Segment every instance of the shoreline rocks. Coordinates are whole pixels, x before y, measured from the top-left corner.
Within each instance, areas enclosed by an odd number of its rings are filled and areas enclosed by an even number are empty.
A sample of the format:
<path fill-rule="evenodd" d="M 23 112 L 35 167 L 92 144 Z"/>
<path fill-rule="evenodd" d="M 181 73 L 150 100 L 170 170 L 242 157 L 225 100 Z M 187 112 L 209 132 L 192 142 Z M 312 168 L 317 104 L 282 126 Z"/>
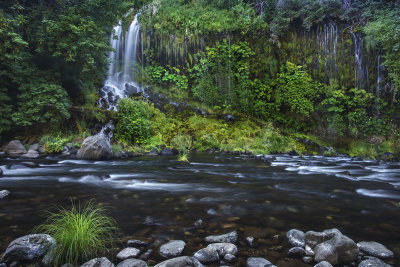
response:
<path fill-rule="evenodd" d="M 87 137 L 83 142 L 81 146 L 76 155 L 78 159 L 89 159 L 94 160 L 105 159 L 109 159 L 112 157 L 113 153 L 112 152 L 112 148 L 109 139 L 103 134 L 98 134 L 96 135 Z"/>
<path fill-rule="evenodd" d="M 172 240 L 167 243 L 162 245 L 160 248 L 160 255 L 165 258 L 171 258 L 176 257 L 181 255 L 186 245 L 186 244 L 184 241 L 180 240 Z"/>

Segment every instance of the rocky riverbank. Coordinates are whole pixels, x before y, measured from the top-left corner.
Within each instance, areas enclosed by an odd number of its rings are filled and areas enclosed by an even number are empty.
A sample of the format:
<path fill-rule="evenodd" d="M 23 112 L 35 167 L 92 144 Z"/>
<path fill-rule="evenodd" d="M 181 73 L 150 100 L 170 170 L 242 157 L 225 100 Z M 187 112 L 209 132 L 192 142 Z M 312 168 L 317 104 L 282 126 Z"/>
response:
<path fill-rule="evenodd" d="M 105 256 L 93 259 L 85 263 L 80 267 L 145 267 L 149 266 L 164 267 L 238 266 L 256 267 L 293 266 L 299 266 L 300 262 L 304 262 L 301 266 L 328 267 L 336 266 L 383 267 L 397 266 L 394 253 L 380 243 L 369 241 L 363 241 L 356 243 L 337 229 L 331 229 L 320 232 L 309 231 L 305 233 L 296 229 L 291 229 L 284 235 L 275 235 L 270 238 L 278 244 L 273 249 L 279 248 L 287 252 L 287 256 L 276 264 L 264 257 L 248 255 L 246 259 L 242 257 L 237 245 L 243 243 L 249 248 L 257 247 L 257 239 L 251 236 L 239 236 L 237 231 L 219 235 L 207 236 L 199 245 L 203 247 L 191 255 L 185 252 L 186 242 L 182 240 L 171 240 L 166 243 L 152 242 L 137 240 L 128 240 L 125 248 L 118 252 L 113 263 Z M 11 242 L 1 258 L 0 266 L 4 267 L 41 265 L 52 266 L 51 250 L 57 243 L 51 236 L 42 234 L 35 234 L 21 237 Z M 71 267 L 74 265 L 66 264 L 63 267 Z M 298 259 L 293 262 L 289 259 Z"/>

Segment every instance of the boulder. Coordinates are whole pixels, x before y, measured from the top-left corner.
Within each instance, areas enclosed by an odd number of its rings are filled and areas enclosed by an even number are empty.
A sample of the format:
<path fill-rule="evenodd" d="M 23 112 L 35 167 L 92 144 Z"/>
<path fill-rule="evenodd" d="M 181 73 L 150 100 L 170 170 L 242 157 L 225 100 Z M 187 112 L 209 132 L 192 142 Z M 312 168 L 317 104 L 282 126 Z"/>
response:
<path fill-rule="evenodd" d="M 128 240 L 127 242 L 127 246 L 130 247 L 137 247 L 135 248 L 145 247 L 149 245 L 149 242 L 147 242 L 139 240 Z"/>
<path fill-rule="evenodd" d="M 340 263 L 344 264 L 349 263 L 356 260 L 359 254 L 359 250 L 355 242 L 346 236 L 342 234 L 339 230 L 335 229 L 330 229 L 323 232 L 326 236 L 327 240 L 318 244 L 314 247 L 315 257 L 315 261 L 319 262 L 323 261 L 327 261 L 333 265 Z"/>
<path fill-rule="evenodd" d="M 0 199 L 7 197 L 10 193 L 10 191 L 6 190 L 1 190 L 0 193 Z"/>
<path fill-rule="evenodd" d="M 385 162 L 395 162 L 399 161 L 398 157 L 394 154 L 389 152 L 387 152 L 383 153 L 380 157 L 380 161 L 381 160 Z"/>
<path fill-rule="evenodd" d="M 176 257 L 181 255 L 186 245 L 186 244 L 184 241 L 180 240 L 172 240 L 167 243 L 161 246 L 160 249 L 160 255 L 165 258 L 169 258 Z"/>
<path fill-rule="evenodd" d="M 319 264 L 314 265 L 314 267 L 333 267 L 330 263 L 326 261 L 322 261 L 322 262 L 317 263 Z"/>
<path fill-rule="evenodd" d="M 103 134 L 98 134 L 96 135 L 87 137 L 83 142 L 80 149 L 78 150 L 77 154 L 77 158 L 80 159 L 107 159 L 111 158 L 113 154 L 112 151 L 111 145 L 109 139 Z"/>
<path fill-rule="evenodd" d="M 246 264 L 247 267 L 273 267 L 274 265 L 269 261 L 264 258 L 260 257 L 251 257 L 247 259 Z"/>
<path fill-rule="evenodd" d="M 39 153 L 35 150 L 31 150 L 31 149 L 26 153 L 21 155 L 21 158 L 27 158 L 32 159 L 37 158 L 39 157 Z"/>
<path fill-rule="evenodd" d="M 126 259 L 117 265 L 117 267 L 147 267 L 148 265 L 143 260 L 135 259 Z"/>
<path fill-rule="evenodd" d="M 299 230 L 295 229 L 290 229 L 286 234 L 288 241 L 292 246 L 296 247 L 300 247 L 304 248 L 305 246 L 305 233 Z"/>
<path fill-rule="evenodd" d="M 112 267 L 116 266 L 105 257 L 101 257 L 103 258 L 95 258 L 87 262 L 80 266 L 83 267 Z"/>
<path fill-rule="evenodd" d="M 311 256 L 312 258 L 315 254 L 313 250 L 312 250 L 310 246 L 306 245 L 305 248 L 305 255 L 307 256 Z"/>
<path fill-rule="evenodd" d="M 56 241 L 49 235 L 43 234 L 33 234 L 18 238 L 10 243 L 5 252 L 3 256 L 1 261 L 9 265 L 10 263 L 15 262 L 33 262 L 41 258 L 46 255 L 48 251 L 52 249 L 56 245 Z"/>
<path fill-rule="evenodd" d="M 38 151 L 40 147 L 40 144 L 38 143 L 34 143 L 36 144 L 32 144 L 29 149 L 29 150 Z"/>
<path fill-rule="evenodd" d="M 134 258 L 138 256 L 140 254 L 140 250 L 136 248 L 128 247 L 119 252 L 116 257 L 117 257 L 118 260 L 125 260 L 130 258 Z"/>
<path fill-rule="evenodd" d="M 217 235 L 207 236 L 204 240 L 208 243 L 236 243 L 238 239 L 238 235 L 236 231 L 234 231 L 229 233 L 221 235 Z"/>
<path fill-rule="evenodd" d="M 19 140 L 12 140 L 14 141 L 10 141 L 3 149 L 4 152 L 9 156 L 13 158 L 15 158 L 19 157 L 23 154 L 27 153 L 27 151 L 25 148 Z"/>
<path fill-rule="evenodd" d="M 207 248 L 211 249 L 215 249 L 220 257 L 222 258 L 227 254 L 236 255 L 236 254 L 238 251 L 237 246 L 231 243 L 212 243 L 207 246 Z"/>
<path fill-rule="evenodd" d="M 295 247 L 291 248 L 288 252 L 288 255 L 292 257 L 301 257 L 305 255 L 306 253 L 305 249 L 301 247 Z"/>
<path fill-rule="evenodd" d="M 386 263 L 379 259 L 375 258 L 376 259 L 368 259 L 361 262 L 358 266 L 359 267 L 391 267 L 391 265 L 386 264 Z"/>
<path fill-rule="evenodd" d="M 382 259 L 388 259 L 394 257 L 394 253 L 388 249 L 383 245 L 379 243 L 371 241 L 369 242 L 364 241 L 362 242 L 357 243 L 358 248 L 365 254 Z"/>
<path fill-rule="evenodd" d="M 160 263 L 154 266 L 155 267 L 204 267 L 197 259 L 193 257 L 183 256 L 181 257 L 179 257 L 167 260 Z"/>
<path fill-rule="evenodd" d="M 208 247 L 201 249 L 195 253 L 193 257 L 194 257 L 202 263 L 205 264 L 206 264 L 219 261 L 219 255 L 216 249 L 212 247 Z"/>

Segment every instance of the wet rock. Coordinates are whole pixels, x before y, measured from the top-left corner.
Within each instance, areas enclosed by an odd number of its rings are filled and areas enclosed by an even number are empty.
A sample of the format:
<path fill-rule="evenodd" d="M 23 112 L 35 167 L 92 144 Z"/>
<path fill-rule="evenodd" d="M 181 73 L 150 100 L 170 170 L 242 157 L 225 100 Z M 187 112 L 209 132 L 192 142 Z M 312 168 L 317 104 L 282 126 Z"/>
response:
<path fill-rule="evenodd" d="M 312 258 L 315 254 L 313 250 L 312 250 L 310 246 L 306 245 L 305 248 L 305 255 L 307 256 L 311 256 Z"/>
<path fill-rule="evenodd" d="M 388 249 L 383 245 L 379 243 L 371 241 L 369 242 L 364 241 L 362 242 L 357 243 L 358 248 L 364 253 L 368 255 L 382 259 L 386 259 L 394 257 L 394 253 Z"/>
<path fill-rule="evenodd" d="M 252 247 L 253 245 L 254 247 L 254 237 L 250 236 L 248 237 L 246 237 L 246 241 L 248 244 L 248 245 Z"/>
<path fill-rule="evenodd" d="M 153 253 L 153 249 L 149 249 L 139 257 L 141 258 L 139 259 L 145 260 L 145 261 L 149 259 L 151 254 Z"/>
<path fill-rule="evenodd" d="M 107 137 L 103 134 L 98 134 L 96 135 L 87 137 L 83 142 L 80 149 L 78 150 L 77 154 L 77 158 L 80 159 L 108 159 L 112 157 L 112 149 L 110 143 L 110 142 Z"/>
<path fill-rule="evenodd" d="M 236 231 L 231 232 L 226 234 L 220 235 L 207 236 L 204 240 L 208 243 L 236 243 L 238 239 L 238 235 Z"/>
<path fill-rule="evenodd" d="M 130 247 L 137 247 L 135 248 L 145 247 L 149 245 L 149 242 L 147 242 L 139 240 L 128 240 L 127 242 L 127 246 Z"/>
<path fill-rule="evenodd" d="M 314 265 L 314 267 L 333 267 L 330 263 L 326 261 L 322 261 L 322 262 L 317 263 L 319 264 Z"/>
<path fill-rule="evenodd" d="M 321 243 L 329 239 L 328 234 L 326 231 L 322 232 L 319 232 L 309 231 L 305 233 L 306 244 L 312 248 L 314 248 L 316 245 Z"/>
<path fill-rule="evenodd" d="M 39 153 L 35 150 L 31 150 L 31 149 L 26 153 L 21 155 L 21 158 L 25 158 L 32 159 L 37 158 L 39 157 Z"/>
<path fill-rule="evenodd" d="M 368 259 L 361 262 L 358 266 L 359 267 L 391 267 L 391 265 L 386 264 L 386 263 L 379 259 L 375 258 L 376 259 Z"/>
<path fill-rule="evenodd" d="M 299 230 L 295 229 L 290 229 L 286 234 L 286 236 L 290 244 L 296 247 L 305 247 L 305 242 L 306 244 L 305 237 L 305 233 Z"/>
<path fill-rule="evenodd" d="M 227 114 L 224 116 L 224 120 L 227 122 L 234 122 L 236 119 L 233 115 L 229 114 Z"/>
<path fill-rule="evenodd" d="M 43 234 L 33 234 L 18 238 L 10 243 L 5 252 L 1 260 L 3 262 L 7 264 L 14 262 L 31 262 L 37 260 L 42 257 L 51 249 L 56 245 L 56 241 L 49 235 Z"/>
<path fill-rule="evenodd" d="M 22 162 L 18 163 L 13 163 L 7 166 L 8 169 L 12 170 L 24 168 L 35 168 L 39 166 L 37 163 L 31 162 Z"/>
<path fill-rule="evenodd" d="M 180 240 L 171 240 L 171 241 L 165 244 L 160 247 L 160 255 L 164 257 L 165 258 L 169 258 L 176 257 L 182 254 L 183 251 L 186 245 L 186 244 L 184 241 Z"/>
<path fill-rule="evenodd" d="M 230 254 L 226 254 L 224 257 L 224 259 L 225 261 L 230 263 L 235 261 L 236 259 L 236 257 L 234 255 Z"/>
<path fill-rule="evenodd" d="M 20 141 L 18 140 L 12 140 L 14 141 L 10 141 L 3 149 L 3 153 L 4 152 L 9 156 L 13 158 L 15 158 L 19 157 L 23 154 L 27 153 L 27 151 Z"/>
<path fill-rule="evenodd" d="M 138 256 L 140 254 L 140 250 L 136 248 L 128 247 L 119 252 L 116 257 L 117 257 L 118 260 L 125 260 L 130 258 L 134 258 Z"/>
<path fill-rule="evenodd" d="M 80 266 L 81 267 L 114 267 L 115 265 L 109 261 L 106 257 L 101 257 L 103 258 L 95 258 L 87 262 Z"/>
<path fill-rule="evenodd" d="M 355 242 L 346 236 L 342 234 L 339 230 L 335 229 L 326 230 L 322 233 L 326 233 L 328 240 L 323 242 L 319 244 L 314 247 L 315 257 L 315 261 L 319 262 L 323 261 L 327 261 L 333 265 L 340 263 L 349 263 L 357 259 L 358 253 L 359 255 L 359 250 Z"/>
<path fill-rule="evenodd" d="M 148 266 L 145 261 L 137 259 L 126 259 L 117 265 L 117 267 L 146 267 Z"/>
<path fill-rule="evenodd" d="M 154 149 L 149 152 L 145 154 L 148 156 L 158 156 L 159 154 L 157 150 Z"/>
<path fill-rule="evenodd" d="M 295 247 L 291 248 L 288 252 L 288 255 L 292 257 L 301 257 L 305 255 L 305 253 L 306 253 L 304 248 L 300 247 Z"/>
<path fill-rule="evenodd" d="M 236 254 L 238 250 L 236 246 L 237 245 L 235 245 L 231 243 L 212 243 L 207 246 L 207 248 L 214 249 L 217 251 L 218 255 L 222 258 L 227 254 L 229 254 L 236 255 Z"/>
<path fill-rule="evenodd" d="M 193 257 L 194 257 L 202 263 L 206 264 L 218 261 L 219 259 L 219 255 L 216 249 L 212 247 L 208 247 L 201 249 L 195 253 Z"/>
<path fill-rule="evenodd" d="M 313 260 L 313 258 L 309 256 L 306 256 L 302 257 L 303 262 L 306 263 L 311 263 Z"/>
<path fill-rule="evenodd" d="M 198 219 L 200 220 L 197 220 L 194 224 L 195 227 L 202 227 L 204 223 L 202 219 Z"/>
<path fill-rule="evenodd" d="M 270 267 L 275 266 L 272 263 L 264 258 L 260 257 L 251 257 L 246 260 L 247 267 Z"/>
<path fill-rule="evenodd" d="M 1 152 L 0 150 L 0 158 L 2 158 L 6 156 L 6 153 L 5 152 Z"/>
<path fill-rule="evenodd" d="M 29 150 L 38 151 L 40 147 L 40 144 L 38 143 L 34 143 L 36 144 L 32 144 L 29 149 Z"/>
<path fill-rule="evenodd" d="M 175 154 L 173 150 L 172 149 L 164 148 L 160 151 L 160 155 L 173 155 Z"/>
<path fill-rule="evenodd" d="M 204 267 L 197 259 L 193 257 L 183 256 L 181 257 L 179 257 L 167 260 L 160 263 L 154 266 L 155 267 Z"/>
<path fill-rule="evenodd" d="M 10 191 L 6 190 L 1 190 L 0 193 L 0 199 L 2 199 L 6 197 L 10 194 Z"/>
<path fill-rule="evenodd" d="M 394 154 L 389 152 L 385 152 L 381 157 L 380 155 L 380 160 L 384 161 L 385 162 L 395 162 L 399 161 L 398 157 Z"/>

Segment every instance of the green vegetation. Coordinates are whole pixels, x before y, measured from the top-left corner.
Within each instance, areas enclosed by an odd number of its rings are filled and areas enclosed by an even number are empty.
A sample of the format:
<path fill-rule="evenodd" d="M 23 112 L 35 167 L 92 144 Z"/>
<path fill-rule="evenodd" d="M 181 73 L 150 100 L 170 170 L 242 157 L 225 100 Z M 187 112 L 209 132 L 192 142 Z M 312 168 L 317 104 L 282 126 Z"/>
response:
<path fill-rule="evenodd" d="M 107 245 L 112 244 L 115 239 L 114 233 L 117 229 L 115 221 L 105 214 L 105 209 L 91 201 L 87 202 L 84 206 L 73 204 L 70 210 L 58 207 L 56 211 L 46 213 L 47 220 L 35 230 L 38 232 L 43 232 L 49 234 L 56 240 L 57 244 L 53 251 L 49 251 L 55 257 L 54 266 L 60 266 L 67 263 L 78 265 L 94 257 L 107 250 Z"/>

